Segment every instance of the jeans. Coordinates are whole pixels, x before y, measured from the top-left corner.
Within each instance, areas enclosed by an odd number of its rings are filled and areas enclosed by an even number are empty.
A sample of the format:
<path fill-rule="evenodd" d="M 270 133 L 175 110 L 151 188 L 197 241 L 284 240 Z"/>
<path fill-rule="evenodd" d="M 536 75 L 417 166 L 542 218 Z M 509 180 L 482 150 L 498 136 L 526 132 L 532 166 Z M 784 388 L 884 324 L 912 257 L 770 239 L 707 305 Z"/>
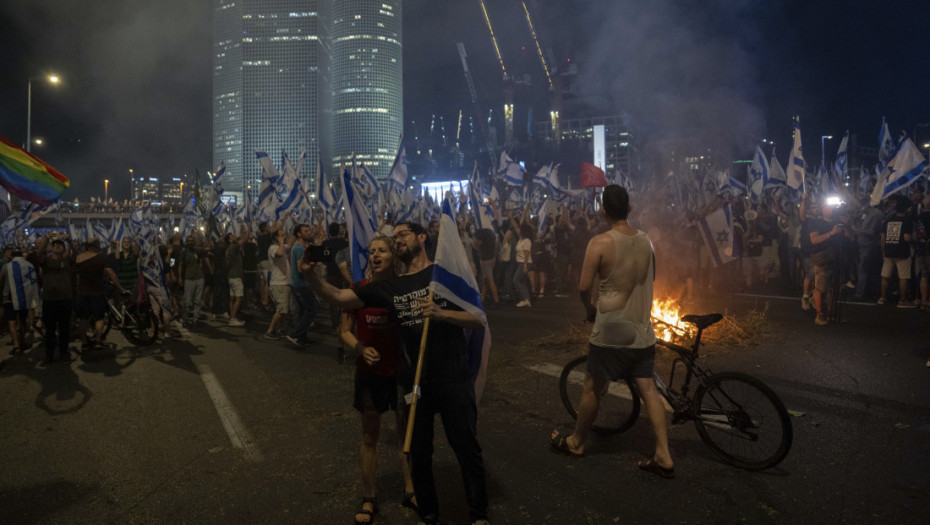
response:
<path fill-rule="evenodd" d="M 439 506 L 434 481 L 432 462 L 435 413 L 440 415 L 447 440 L 455 454 L 462 473 L 470 521 L 487 519 L 488 502 L 482 452 L 476 433 L 477 411 L 473 382 L 468 381 L 461 383 L 437 384 L 421 384 L 422 395 L 419 399 L 412 434 L 410 456 L 411 474 L 421 518 L 425 520 L 438 518 Z"/>
<path fill-rule="evenodd" d="M 299 287 L 291 286 L 292 293 L 294 298 L 295 308 L 295 326 L 291 336 L 298 340 L 301 344 L 305 343 L 307 339 L 307 331 L 316 315 L 320 305 L 312 291 L 309 287 Z"/>
<path fill-rule="evenodd" d="M 44 338 L 46 354 L 46 361 L 52 362 L 57 345 L 61 359 L 70 359 L 69 343 L 70 339 L 70 326 L 72 311 L 72 300 L 49 300 L 42 303 L 43 310 L 42 315 L 45 332 Z"/>
<path fill-rule="evenodd" d="M 184 280 L 183 300 L 184 304 L 184 315 L 183 317 L 192 321 L 197 321 L 200 315 L 201 304 L 204 287 L 204 278 L 193 280 Z"/>

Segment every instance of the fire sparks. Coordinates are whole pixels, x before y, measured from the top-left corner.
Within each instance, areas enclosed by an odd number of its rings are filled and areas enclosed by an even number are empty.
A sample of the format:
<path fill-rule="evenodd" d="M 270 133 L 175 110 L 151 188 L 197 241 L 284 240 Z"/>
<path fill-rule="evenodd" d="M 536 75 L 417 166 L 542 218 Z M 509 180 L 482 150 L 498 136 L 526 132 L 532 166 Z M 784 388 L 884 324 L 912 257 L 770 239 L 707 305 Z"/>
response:
<path fill-rule="evenodd" d="M 654 299 L 652 308 L 651 315 L 656 336 L 660 339 L 668 341 L 679 341 L 693 338 L 696 332 L 695 328 L 691 325 L 680 321 L 681 315 L 679 306 L 675 300 L 671 299 L 662 300 Z"/>

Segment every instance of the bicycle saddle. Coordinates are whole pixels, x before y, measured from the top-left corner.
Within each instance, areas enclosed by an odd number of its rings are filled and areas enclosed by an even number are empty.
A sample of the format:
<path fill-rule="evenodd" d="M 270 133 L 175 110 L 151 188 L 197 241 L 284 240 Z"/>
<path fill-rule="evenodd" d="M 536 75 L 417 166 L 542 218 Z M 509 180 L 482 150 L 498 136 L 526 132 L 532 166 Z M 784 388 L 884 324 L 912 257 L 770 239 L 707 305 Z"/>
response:
<path fill-rule="evenodd" d="M 722 319 L 724 315 L 717 313 L 712 314 L 698 315 L 686 315 L 681 318 L 682 321 L 693 324 L 699 329 L 704 329 L 714 324 Z"/>

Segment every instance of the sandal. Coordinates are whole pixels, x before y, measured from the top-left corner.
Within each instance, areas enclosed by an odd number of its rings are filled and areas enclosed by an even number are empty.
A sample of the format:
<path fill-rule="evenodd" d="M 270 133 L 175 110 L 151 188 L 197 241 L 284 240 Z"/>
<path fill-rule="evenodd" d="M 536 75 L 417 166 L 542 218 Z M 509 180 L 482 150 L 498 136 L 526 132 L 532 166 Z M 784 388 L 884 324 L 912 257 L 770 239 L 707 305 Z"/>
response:
<path fill-rule="evenodd" d="M 355 525 L 368 525 L 373 524 L 375 520 L 375 516 L 378 512 L 377 497 L 362 497 L 362 507 L 356 512 Z M 360 521 L 357 515 L 368 515 L 368 521 Z M 368 510 L 364 508 L 365 503 L 371 504 L 373 510 Z"/>
<path fill-rule="evenodd" d="M 675 476 L 674 468 L 665 468 L 658 465 L 652 458 L 644 462 L 641 461 L 636 464 L 642 470 L 652 473 L 665 479 L 673 479 Z"/>
<path fill-rule="evenodd" d="M 406 492 L 402 499 L 401 505 L 418 512 L 418 505 L 412 501 L 415 497 L 415 492 Z"/>
<path fill-rule="evenodd" d="M 551 448 L 556 451 L 577 458 L 583 457 L 584 454 L 573 451 L 567 442 L 567 435 L 562 435 L 561 431 L 557 430 L 553 430 L 555 434 L 550 437 L 549 442 Z"/>

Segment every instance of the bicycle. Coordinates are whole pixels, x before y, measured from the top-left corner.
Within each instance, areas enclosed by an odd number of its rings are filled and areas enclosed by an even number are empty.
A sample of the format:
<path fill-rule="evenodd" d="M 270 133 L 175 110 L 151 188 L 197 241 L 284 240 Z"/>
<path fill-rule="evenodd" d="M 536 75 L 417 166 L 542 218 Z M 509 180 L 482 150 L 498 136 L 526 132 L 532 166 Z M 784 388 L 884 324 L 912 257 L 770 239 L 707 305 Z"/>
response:
<path fill-rule="evenodd" d="M 697 332 L 692 347 L 688 348 L 663 340 L 656 342 L 678 354 L 672 364 L 667 385 L 656 371 L 654 377 L 658 392 L 671 409 L 673 426 L 692 420 L 702 440 L 717 456 L 734 466 L 748 470 L 762 470 L 774 467 L 786 457 L 792 445 L 793 433 L 791 420 L 784 405 L 772 389 L 756 378 L 739 372 L 714 373 L 697 365 L 702 331 L 722 319 L 722 314 L 685 315 L 681 321 L 695 325 Z M 641 410 L 641 398 L 633 381 L 628 378 L 609 382 L 600 404 L 592 430 L 602 435 L 613 435 L 629 429 L 635 422 Z M 578 418 L 575 406 L 580 397 L 587 357 L 582 356 L 571 361 L 564 367 L 559 380 L 560 392 L 563 403 L 573 418 Z M 680 391 L 673 388 L 676 370 L 680 363 L 686 367 L 686 374 Z M 689 394 L 693 379 L 698 382 L 693 394 Z"/>
<path fill-rule="evenodd" d="M 154 343 L 157 338 L 159 325 L 158 318 L 153 311 L 148 299 L 143 300 L 141 304 L 134 302 L 127 304 L 130 291 L 122 292 L 119 302 L 114 305 L 114 300 L 109 297 L 107 302 L 108 306 L 103 333 L 104 339 L 113 326 L 117 326 L 127 340 L 136 345 L 145 346 Z"/>

